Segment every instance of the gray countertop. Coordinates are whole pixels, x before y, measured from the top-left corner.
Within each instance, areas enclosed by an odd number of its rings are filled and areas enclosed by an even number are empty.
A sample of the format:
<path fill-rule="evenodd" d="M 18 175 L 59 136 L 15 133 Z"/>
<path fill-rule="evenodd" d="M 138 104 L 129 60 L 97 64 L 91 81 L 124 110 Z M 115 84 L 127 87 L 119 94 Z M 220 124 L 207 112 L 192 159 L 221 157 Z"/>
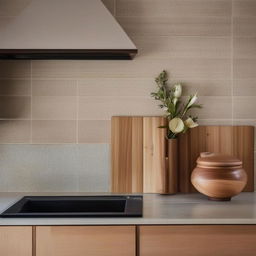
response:
<path fill-rule="evenodd" d="M 229 202 L 215 202 L 209 201 L 203 195 L 197 194 L 160 195 L 154 194 L 144 194 L 143 218 L 0 218 L 0 225 L 137 225 L 157 225 L 180 224 L 256 224 L 256 192 L 252 193 L 242 193 L 234 198 Z M 22 197 L 28 195 L 30 196 L 35 195 L 92 195 L 87 193 L 23 193 L 0 193 L 0 212 L 2 212 Z"/>

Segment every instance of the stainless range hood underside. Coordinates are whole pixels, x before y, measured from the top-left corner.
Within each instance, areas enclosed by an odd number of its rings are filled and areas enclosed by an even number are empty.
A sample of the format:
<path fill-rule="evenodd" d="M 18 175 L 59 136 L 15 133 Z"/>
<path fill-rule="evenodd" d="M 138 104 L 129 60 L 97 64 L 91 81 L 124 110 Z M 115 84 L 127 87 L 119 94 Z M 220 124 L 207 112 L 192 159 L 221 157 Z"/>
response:
<path fill-rule="evenodd" d="M 131 59 L 137 54 L 137 48 L 114 18 L 109 12 L 100 0 L 32 0 L 14 17 L 0 17 L 0 59 Z"/>

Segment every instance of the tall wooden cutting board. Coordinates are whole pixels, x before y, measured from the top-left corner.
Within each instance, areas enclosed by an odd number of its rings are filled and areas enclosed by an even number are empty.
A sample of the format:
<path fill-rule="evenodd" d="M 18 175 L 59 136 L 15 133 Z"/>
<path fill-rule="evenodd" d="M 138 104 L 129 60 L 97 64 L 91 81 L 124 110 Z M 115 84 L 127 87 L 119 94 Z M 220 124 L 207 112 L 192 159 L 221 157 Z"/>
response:
<path fill-rule="evenodd" d="M 112 192 L 123 193 L 130 193 L 143 192 L 143 117 L 113 117 L 111 123 L 111 153 L 112 175 Z"/>
<path fill-rule="evenodd" d="M 179 137 L 179 188 L 180 192 L 194 192 L 196 191 L 190 181 L 190 175 L 196 165 L 196 160 L 201 152 L 216 152 L 235 156 L 243 161 L 243 166 L 247 173 L 248 177 L 248 182 L 244 191 L 254 191 L 254 126 L 200 126 L 196 128 L 189 130 L 189 132 Z"/>
<path fill-rule="evenodd" d="M 165 193 L 166 187 L 165 162 L 166 150 L 165 129 L 159 129 L 158 127 L 165 124 L 166 120 L 162 117 L 112 117 L 111 126 L 111 150 L 112 154 L 111 158 L 112 166 L 112 192 L 121 193 L 138 193 L 142 192 L 153 193 Z"/>
<path fill-rule="evenodd" d="M 112 117 L 112 124 L 111 148 L 112 156 L 112 192 L 121 193 L 134 193 L 138 192 L 153 193 L 168 193 L 168 172 L 166 162 L 167 150 L 165 136 L 165 130 L 157 128 L 167 122 L 163 117 Z M 196 164 L 196 160 L 200 153 L 208 151 L 213 152 L 217 152 L 236 156 L 242 160 L 248 176 L 248 182 L 244 191 L 254 191 L 254 126 L 200 126 L 191 130 L 179 137 L 179 191 L 186 193 L 195 192 L 195 190 L 190 182 L 190 175 Z"/>
<path fill-rule="evenodd" d="M 165 140 L 166 133 L 166 129 L 159 129 L 158 127 L 166 124 L 166 120 L 161 117 L 143 117 L 143 193 L 165 193 L 167 188 L 166 163 L 166 138 Z"/>

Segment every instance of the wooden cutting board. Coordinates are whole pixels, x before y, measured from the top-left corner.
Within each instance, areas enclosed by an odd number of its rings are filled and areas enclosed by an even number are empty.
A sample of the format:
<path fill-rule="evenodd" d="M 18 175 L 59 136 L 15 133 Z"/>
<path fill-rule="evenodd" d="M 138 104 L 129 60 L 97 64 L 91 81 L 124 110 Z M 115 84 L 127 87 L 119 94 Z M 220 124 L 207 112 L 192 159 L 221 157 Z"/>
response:
<path fill-rule="evenodd" d="M 199 127 L 189 130 L 189 132 L 179 137 L 179 188 L 180 192 L 194 192 L 196 191 L 190 181 L 190 175 L 196 165 L 196 160 L 201 152 L 213 152 L 226 154 L 235 156 L 243 161 L 243 166 L 248 176 L 248 182 L 244 191 L 254 191 L 254 126 L 199 126 Z"/>
<path fill-rule="evenodd" d="M 143 192 L 143 118 L 139 117 L 113 117 L 111 123 L 111 154 L 112 176 L 112 192 L 123 193 L 130 193 Z"/>
<path fill-rule="evenodd" d="M 167 161 L 167 144 L 165 138 L 166 130 L 157 128 L 167 122 L 164 117 L 113 117 L 111 122 L 112 126 L 111 130 L 112 176 L 112 192 L 121 193 L 138 193 L 142 192 L 149 193 L 168 193 L 168 172 L 166 163 Z M 190 181 L 190 176 L 196 164 L 196 160 L 200 153 L 208 151 L 234 155 L 241 159 L 248 176 L 248 182 L 244 191 L 254 191 L 254 126 L 200 126 L 191 130 L 179 137 L 179 191 L 185 193 L 196 192 Z"/>

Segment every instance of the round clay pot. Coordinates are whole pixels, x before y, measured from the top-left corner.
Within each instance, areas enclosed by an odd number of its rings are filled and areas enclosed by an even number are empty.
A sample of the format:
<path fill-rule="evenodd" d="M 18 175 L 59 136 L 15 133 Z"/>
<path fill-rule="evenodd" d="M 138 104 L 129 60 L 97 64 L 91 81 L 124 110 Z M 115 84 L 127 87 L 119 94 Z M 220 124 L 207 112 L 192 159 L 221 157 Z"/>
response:
<path fill-rule="evenodd" d="M 247 182 L 247 175 L 242 166 L 242 161 L 234 157 L 226 155 L 217 154 L 215 153 L 205 152 L 200 154 L 200 156 L 197 160 L 197 167 L 193 171 L 191 177 L 191 181 L 194 186 L 197 190 L 203 194 L 207 195 L 210 200 L 228 201 L 234 196 L 240 193 L 244 188 Z"/>

